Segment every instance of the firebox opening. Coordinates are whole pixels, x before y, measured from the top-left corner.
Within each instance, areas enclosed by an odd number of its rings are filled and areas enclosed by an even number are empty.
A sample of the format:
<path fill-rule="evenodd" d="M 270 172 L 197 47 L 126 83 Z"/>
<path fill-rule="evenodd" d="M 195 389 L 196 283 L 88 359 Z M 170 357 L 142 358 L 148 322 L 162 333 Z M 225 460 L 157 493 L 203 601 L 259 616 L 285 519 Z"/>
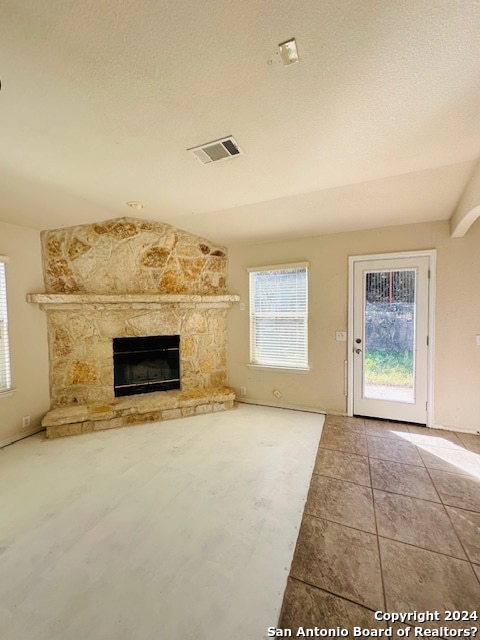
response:
<path fill-rule="evenodd" d="M 180 357 L 179 352 L 180 338 L 179 334 L 171 336 L 155 336 L 127 338 L 113 338 L 114 379 L 114 391 L 116 397 L 146 393 L 164 390 L 180 389 Z"/>

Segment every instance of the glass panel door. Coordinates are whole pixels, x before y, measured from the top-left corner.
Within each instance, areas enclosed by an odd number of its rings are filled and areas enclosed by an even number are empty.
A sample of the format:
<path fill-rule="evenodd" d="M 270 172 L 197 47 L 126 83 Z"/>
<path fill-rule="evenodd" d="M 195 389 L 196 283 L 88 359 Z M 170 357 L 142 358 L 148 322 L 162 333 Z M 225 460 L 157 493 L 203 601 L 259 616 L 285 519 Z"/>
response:
<path fill-rule="evenodd" d="M 410 422 L 427 423 L 428 369 L 429 256 L 412 256 L 402 258 L 355 259 L 353 273 L 353 414 Z"/>

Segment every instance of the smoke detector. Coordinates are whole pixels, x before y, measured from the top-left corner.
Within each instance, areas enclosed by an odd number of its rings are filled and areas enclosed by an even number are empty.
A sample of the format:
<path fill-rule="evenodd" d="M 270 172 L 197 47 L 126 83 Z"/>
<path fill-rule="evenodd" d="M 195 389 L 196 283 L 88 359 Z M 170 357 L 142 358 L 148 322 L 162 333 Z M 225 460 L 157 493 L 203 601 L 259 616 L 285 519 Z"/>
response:
<path fill-rule="evenodd" d="M 204 164 L 206 164 L 223 160 L 240 155 L 244 154 L 233 137 L 229 136 L 221 139 L 188 149 L 196 158 Z"/>

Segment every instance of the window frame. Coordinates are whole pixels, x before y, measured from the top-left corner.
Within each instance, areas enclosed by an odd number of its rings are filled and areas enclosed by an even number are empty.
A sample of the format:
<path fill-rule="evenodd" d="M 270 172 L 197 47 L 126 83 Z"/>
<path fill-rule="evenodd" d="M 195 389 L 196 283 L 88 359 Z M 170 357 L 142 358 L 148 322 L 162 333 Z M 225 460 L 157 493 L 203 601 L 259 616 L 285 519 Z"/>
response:
<path fill-rule="evenodd" d="M 308 373 L 310 371 L 309 360 L 309 349 L 308 318 L 309 314 L 308 301 L 309 261 L 292 263 L 269 265 L 265 266 L 251 267 L 247 269 L 249 276 L 249 320 L 250 354 L 248 367 L 254 369 L 259 369 L 276 370 L 290 372 Z M 305 311 L 293 311 L 276 313 L 274 312 L 256 312 L 254 308 L 254 278 L 255 274 L 261 272 L 292 271 L 305 268 L 305 290 L 304 294 L 305 306 Z M 256 342 L 256 319 L 260 317 L 270 317 L 282 319 L 289 318 L 296 318 L 302 320 L 304 327 L 304 340 L 303 347 L 306 357 L 296 361 L 275 362 L 263 361 L 259 359 L 255 348 Z"/>
<path fill-rule="evenodd" d="M 11 368 L 10 347 L 9 342 L 8 319 L 7 282 L 7 272 L 6 265 L 8 261 L 8 257 L 4 255 L 0 255 L 0 321 L 3 325 L 0 335 L 0 373 L 0 386 L 0 396 L 10 395 L 12 392 Z"/>

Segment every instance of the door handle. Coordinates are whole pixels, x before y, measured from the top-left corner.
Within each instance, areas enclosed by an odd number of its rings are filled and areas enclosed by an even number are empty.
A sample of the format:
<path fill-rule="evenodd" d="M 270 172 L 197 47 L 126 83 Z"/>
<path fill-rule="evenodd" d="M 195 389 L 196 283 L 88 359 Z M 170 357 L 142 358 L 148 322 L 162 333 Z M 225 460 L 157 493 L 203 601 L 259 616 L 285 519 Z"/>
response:
<path fill-rule="evenodd" d="M 355 351 L 356 354 L 358 354 L 362 353 L 362 350 L 360 348 L 356 348 Z"/>

